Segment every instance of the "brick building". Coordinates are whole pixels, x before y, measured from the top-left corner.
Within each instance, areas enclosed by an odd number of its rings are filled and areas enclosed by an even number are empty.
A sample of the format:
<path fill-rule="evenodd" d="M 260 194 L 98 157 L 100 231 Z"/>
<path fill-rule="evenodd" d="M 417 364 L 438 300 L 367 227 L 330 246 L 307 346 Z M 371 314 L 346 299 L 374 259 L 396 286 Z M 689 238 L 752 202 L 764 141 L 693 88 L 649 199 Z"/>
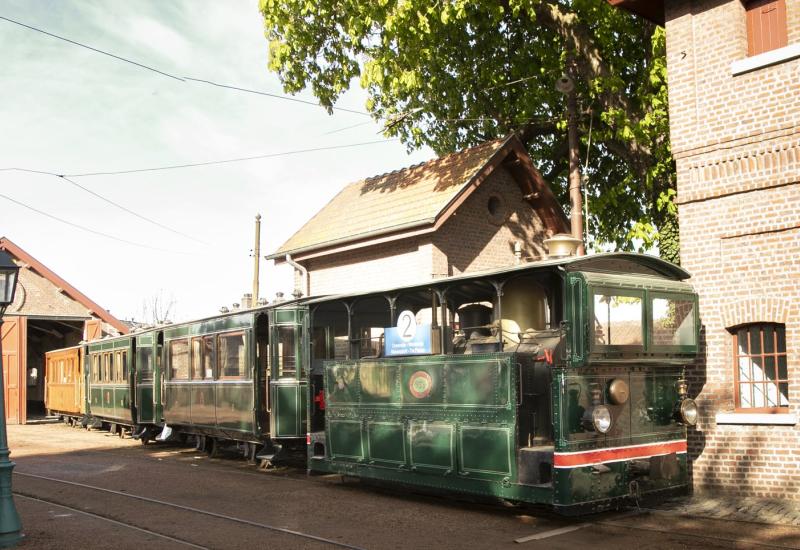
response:
<path fill-rule="evenodd" d="M 704 328 L 705 360 L 695 368 L 692 382 L 701 410 L 701 419 L 691 441 L 694 488 L 800 500 L 800 427 L 797 423 L 800 403 L 800 7 L 798 0 L 663 0 L 657 1 L 609 0 L 666 27 L 671 141 L 676 160 L 682 265 L 693 275 L 691 281 L 700 294 L 700 312 Z"/>
<path fill-rule="evenodd" d="M 490 142 L 417 165 L 353 183 L 347 186 L 273 254 L 266 257 L 280 263 L 290 260 L 308 271 L 308 281 L 302 281 L 301 271 L 296 271 L 298 286 L 305 295 L 331 294 L 391 287 L 472 271 L 488 269 L 539 258 L 544 254 L 543 239 L 560 232 L 568 232 L 569 225 L 563 211 L 516 136 Z"/>
<path fill-rule="evenodd" d="M 44 353 L 50 350 L 75 345 L 82 340 L 99 338 L 106 334 L 126 333 L 128 329 L 126 325 L 114 317 L 7 238 L 1 237 L 0 249 L 8 253 L 20 268 L 15 298 L 3 317 L 2 332 L 2 363 L 4 371 L 6 418 L 9 423 L 24 423 L 31 416 L 44 414 Z"/>

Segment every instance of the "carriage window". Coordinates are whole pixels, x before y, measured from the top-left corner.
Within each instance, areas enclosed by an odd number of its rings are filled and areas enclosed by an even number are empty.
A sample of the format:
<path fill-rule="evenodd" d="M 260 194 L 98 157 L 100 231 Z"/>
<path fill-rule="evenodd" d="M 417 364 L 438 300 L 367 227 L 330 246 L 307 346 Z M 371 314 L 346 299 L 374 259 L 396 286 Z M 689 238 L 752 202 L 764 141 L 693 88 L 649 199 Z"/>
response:
<path fill-rule="evenodd" d="M 653 346 L 691 346 L 696 344 L 695 332 L 695 305 L 693 300 L 688 299 L 654 298 L 651 303 L 652 327 L 651 337 Z"/>
<path fill-rule="evenodd" d="M 203 363 L 202 342 L 202 338 L 193 338 L 191 341 L 191 378 L 194 380 L 201 380 L 204 378 L 203 374 Z"/>
<path fill-rule="evenodd" d="M 114 367 L 112 370 L 112 378 L 113 382 L 121 382 L 123 378 L 122 375 L 122 370 L 123 362 L 121 359 L 121 352 L 117 351 L 112 353 L 114 363 Z"/>
<path fill-rule="evenodd" d="M 141 373 L 141 378 L 144 380 L 152 380 L 153 376 L 153 360 L 152 347 L 148 347 L 137 348 L 137 359 Z"/>
<path fill-rule="evenodd" d="M 277 326 L 278 338 L 278 355 L 277 359 L 278 373 L 278 378 L 294 378 L 296 371 L 296 334 L 297 328 L 293 326 Z"/>
<path fill-rule="evenodd" d="M 170 379 L 175 380 L 184 380 L 188 379 L 189 367 L 189 345 L 185 338 L 180 340 L 175 340 L 169 343 L 169 351 Z"/>
<path fill-rule="evenodd" d="M 205 336 L 203 339 L 203 367 L 205 379 L 210 380 L 214 378 L 214 368 L 213 370 L 215 354 L 215 336 Z"/>
<path fill-rule="evenodd" d="M 245 342 L 244 333 L 229 334 L 219 335 L 218 342 L 219 377 L 229 379 L 242 379 L 247 378 Z"/>
<path fill-rule="evenodd" d="M 120 354 L 121 366 L 120 371 L 121 369 L 121 382 L 127 382 L 128 378 L 129 371 L 127 359 L 127 352 L 123 350 Z"/>
<path fill-rule="evenodd" d="M 614 294 L 594 294 L 594 344 L 602 346 L 643 346 L 642 308 L 642 298 L 638 296 L 629 296 Z"/>
<path fill-rule="evenodd" d="M 776 410 L 789 408 L 789 390 L 785 330 L 785 325 L 781 324 L 762 323 L 746 325 L 738 328 L 733 334 L 733 356 L 734 360 L 736 409 L 751 412 L 755 410 Z"/>
<path fill-rule="evenodd" d="M 91 356 L 91 378 L 93 382 L 98 382 L 100 374 L 100 367 L 99 356 L 95 354 Z"/>
<path fill-rule="evenodd" d="M 104 358 L 103 379 L 104 382 L 112 382 L 113 371 L 114 365 L 113 354 L 109 352 L 104 354 Z"/>

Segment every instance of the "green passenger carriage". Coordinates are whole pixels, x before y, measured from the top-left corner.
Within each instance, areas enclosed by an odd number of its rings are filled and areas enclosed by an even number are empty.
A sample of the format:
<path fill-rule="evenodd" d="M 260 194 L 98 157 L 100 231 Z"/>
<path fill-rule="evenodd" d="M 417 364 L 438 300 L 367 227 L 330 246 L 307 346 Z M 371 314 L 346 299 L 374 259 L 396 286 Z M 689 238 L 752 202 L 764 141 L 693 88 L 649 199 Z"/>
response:
<path fill-rule="evenodd" d="M 94 425 L 109 424 L 114 431 L 120 430 L 121 435 L 125 428 L 133 428 L 138 424 L 137 417 L 135 383 L 134 341 L 130 335 L 89 342 L 85 347 L 85 361 L 86 413 Z"/>
<path fill-rule="evenodd" d="M 461 276 L 383 292 L 309 300 L 311 332 L 308 468 L 311 472 L 336 473 L 440 491 L 497 497 L 513 501 L 550 504 L 565 514 L 605 509 L 626 498 L 688 489 L 686 429 L 696 421 L 696 405 L 687 395 L 684 368 L 694 360 L 698 347 L 697 302 L 684 270 L 657 258 L 631 254 L 605 254 L 532 263 L 478 275 Z M 408 335 L 415 330 L 402 318 L 410 316 L 423 338 Z M 411 345 L 396 337 L 404 329 Z"/>
<path fill-rule="evenodd" d="M 303 330 L 306 310 L 286 304 L 278 311 L 262 307 L 162 328 L 164 364 L 160 406 L 163 413 L 163 423 L 178 432 L 198 436 L 198 446 L 214 453 L 219 442 L 227 440 L 242 443 L 247 455 L 254 460 L 260 447 L 259 459 L 272 461 L 281 450 L 303 447 L 306 430 L 307 385 L 300 367 L 306 342 Z"/>

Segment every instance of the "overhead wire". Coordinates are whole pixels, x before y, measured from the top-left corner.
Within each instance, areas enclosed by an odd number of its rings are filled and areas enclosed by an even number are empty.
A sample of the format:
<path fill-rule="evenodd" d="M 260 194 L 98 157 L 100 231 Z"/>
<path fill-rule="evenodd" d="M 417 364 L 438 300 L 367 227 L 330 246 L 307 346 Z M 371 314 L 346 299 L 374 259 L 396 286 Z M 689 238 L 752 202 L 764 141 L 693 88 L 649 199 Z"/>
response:
<path fill-rule="evenodd" d="M 324 106 L 316 102 L 293 97 L 220 83 L 208 80 L 185 76 L 180 76 L 163 71 L 150 66 L 130 59 L 47 31 L 1 15 L 1 19 L 28 29 L 66 42 L 113 58 L 182 82 L 193 81 L 213 86 L 248 93 L 255 94 L 318 107 Z M 331 105 L 329 109 L 367 116 L 371 116 L 368 112 Z"/>
<path fill-rule="evenodd" d="M 180 231 L 170 227 L 155 220 L 130 209 L 108 198 L 103 196 L 63 175 L 51 174 L 71 184 L 103 201 L 116 207 L 138 218 L 168 231 L 202 244 L 209 244 L 207 243 Z"/>
<path fill-rule="evenodd" d="M 81 47 L 88 49 L 93 51 L 139 67 L 162 75 L 175 80 L 184 81 L 183 78 L 170 74 L 152 67 L 123 57 L 67 38 L 62 36 L 57 35 L 39 28 L 2 16 L 0 16 L 1 19 L 26 28 L 72 44 Z"/>
<path fill-rule="evenodd" d="M 0 168 L 0 171 L 16 171 L 53 176 L 65 181 L 82 190 L 134 216 L 171 232 L 188 238 L 196 242 L 205 243 L 187 234 L 172 228 L 153 219 L 143 215 L 96 192 L 74 181 L 69 178 L 86 177 L 105 175 L 116 175 L 165 170 L 230 163 L 298 154 L 330 150 L 397 141 L 397 138 L 358 143 L 321 147 L 244 157 L 204 162 L 126 170 L 72 174 L 61 174 L 54 172 L 35 169 L 12 167 Z M 67 224 L 93 233 L 138 246 L 147 246 L 142 244 L 108 235 L 57 217 L 15 200 L 5 195 L 0 195 L 3 198 L 48 217 Z M 148 248 L 165 251 L 166 250 L 148 246 Z"/>
<path fill-rule="evenodd" d="M 82 177 L 103 176 L 147 172 L 170 170 L 194 167 L 225 164 L 300 154 L 356 147 L 397 141 L 397 138 L 391 138 L 357 143 L 327 146 L 297 150 L 234 158 L 200 162 L 131 169 L 110 171 L 60 174 L 59 175 L 73 178 Z"/>
<path fill-rule="evenodd" d="M 189 254 L 184 252 L 169 250 L 129 240 L 96 230 L 84 226 L 59 217 L 24 203 L 4 194 L 0 193 L 0 198 L 3 198 L 22 207 L 59 222 L 84 231 L 120 242 L 139 247 L 164 252 L 175 254 Z"/>
<path fill-rule="evenodd" d="M 303 99 L 246 88 L 225 84 L 215 82 L 207 80 L 189 77 L 182 77 L 187 81 L 198 82 L 203 83 L 217 87 L 276 98 L 319 107 L 324 106 L 319 103 Z M 372 116 L 364 111 L 334 106 L 329 108 L 339 111 L 368 116 Z"/>

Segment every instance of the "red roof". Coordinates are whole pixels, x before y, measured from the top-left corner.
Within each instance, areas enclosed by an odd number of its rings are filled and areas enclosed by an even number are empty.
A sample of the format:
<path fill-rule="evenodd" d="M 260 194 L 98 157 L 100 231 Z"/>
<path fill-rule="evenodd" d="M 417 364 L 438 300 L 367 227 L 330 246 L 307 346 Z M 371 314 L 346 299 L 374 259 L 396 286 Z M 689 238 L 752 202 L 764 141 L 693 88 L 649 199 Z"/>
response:
<path fill-rule="evenodd" d="M 410 231 L 435 230 L 492 171 L 499 164 L 510 157 L 517 159 L 526 194 L 535 194 L 540 198 L 532 203 L 548 229 L 555 233 L 562 231 L 566 224 L 563 212 L 547 184 L 533 165 L 523 145 L 515 135 L 491 141 L 420 164 L 365 179 L 349 184 L 267 259 L 279 258 L 287 254 L 306 253 L 343 245 L 358 246 L 357 242 L 365 244 L 376 238 L 390 234 L 400 235 Z"/>
<path fill-rule="evenodd" d="M 26 264 L 40 275 L 49 281 L 71 298 L 86 307 L 89 312 L 118 330 L 122 334 L 129 333 L 129 327 L 67 282 L 6 237 L 0 237 L 0 250 L 4 250 L 18 260 Z"/>

